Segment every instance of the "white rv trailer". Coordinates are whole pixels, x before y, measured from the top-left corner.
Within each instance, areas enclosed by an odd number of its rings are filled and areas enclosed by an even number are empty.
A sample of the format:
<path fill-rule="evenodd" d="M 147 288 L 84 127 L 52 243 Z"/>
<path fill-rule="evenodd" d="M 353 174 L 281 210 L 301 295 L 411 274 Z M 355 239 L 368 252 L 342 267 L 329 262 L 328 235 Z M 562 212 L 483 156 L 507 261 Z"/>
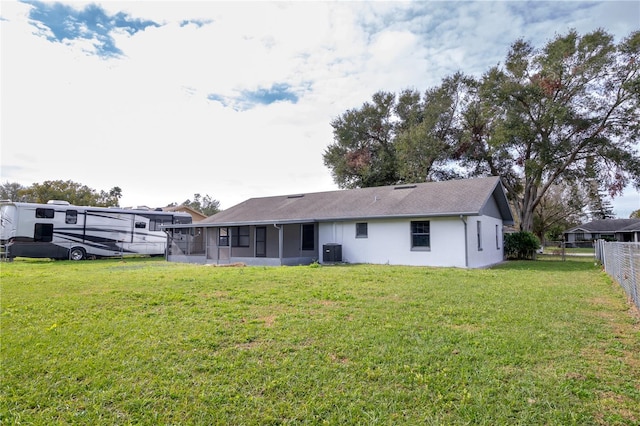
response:
<path fill-rule="evenodd" d="M 168 212 L 153 210 L 76 206 L 63 201 L 50 201 L 46 204 L 0 201 L 0 243 L 5 251 L 4 256 L 10 259 L 17 257 L 47 258 L 80 260 L 90 257 L 100 257 L 119 256 L 125 254 L 164 255 L 166 247 L 167 235 L 161 228 L 162 225 L 191 223 L 192 219 L 189 214 L 181 212 Z"/>

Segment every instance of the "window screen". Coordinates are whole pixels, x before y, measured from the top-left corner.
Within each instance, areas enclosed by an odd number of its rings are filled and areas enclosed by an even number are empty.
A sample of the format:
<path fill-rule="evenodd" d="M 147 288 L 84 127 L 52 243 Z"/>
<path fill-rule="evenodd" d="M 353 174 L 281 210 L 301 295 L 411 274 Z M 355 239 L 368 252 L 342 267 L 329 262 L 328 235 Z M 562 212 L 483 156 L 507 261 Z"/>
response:
<path fill-rule="evenodd" d="M 412 248 L 430 248 L 430 221 L 411 221 L 411 232 Z"/>
<path fill-rule="evenodd" d="M 368 224 L 366 223 L 356 223 L 356 238 L 367 238 L 368 236 Z"/>

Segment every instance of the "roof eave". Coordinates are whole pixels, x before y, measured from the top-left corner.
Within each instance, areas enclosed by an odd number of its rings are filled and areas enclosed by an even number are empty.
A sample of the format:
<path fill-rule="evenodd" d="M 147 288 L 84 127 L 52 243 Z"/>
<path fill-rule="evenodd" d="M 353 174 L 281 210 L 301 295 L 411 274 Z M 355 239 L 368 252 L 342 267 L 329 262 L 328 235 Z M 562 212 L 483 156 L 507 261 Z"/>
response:
<path fill-rule="evenodd" d="M 247 226 L 274 225 L 280 225 L 310 223 L 335 222 L 341 222 L 363 220 L 407 219 L 424 218 L 479 216 L 480 212 L 446 212 L 444 213 L 433 213 L 429 214 L 422 213 L 395 215 L 379 215 L 357 216 L 324 217 L 320 218 L 302 218 L 282 220 L 276 219 L 253 221 L 240 221 L 218 222 L 183 224 L 163 225 L 163 229 L 205 227 L 224 227 Z M 513 221 L 502 221 L 506 225 L 512 225 Z"/>
<path fill-rule="evenodd" d="M 502 185 L 502 181 L 500 178 L 498 178 L 490 196 L 496 197 L 496 201 L 505 225 L 515 225 L 515 220 L 504 186 Z M 489 200 L 485 200 L 485 205 Z"/>

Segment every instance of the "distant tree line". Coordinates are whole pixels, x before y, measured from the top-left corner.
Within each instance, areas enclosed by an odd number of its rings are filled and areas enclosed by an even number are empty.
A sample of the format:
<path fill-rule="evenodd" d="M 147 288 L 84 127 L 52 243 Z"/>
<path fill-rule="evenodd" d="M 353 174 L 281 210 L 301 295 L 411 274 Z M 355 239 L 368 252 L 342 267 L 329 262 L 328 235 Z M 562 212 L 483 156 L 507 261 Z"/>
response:
<path fill-rule="evenodd" d="M 48 180 L 42 183 L 35 183 L 30 186 L 24 186 L 18 183 L 6 182 L 0 186 L 0 198 L 15 201 L 37 203 L 46 203 L 51 200 L 58 200 L 65 201 L 75 205 L 97 206 L 104 207 L 119 206 L 119 201 L 122 195 L 122 190 L 118 186 L 114 187 L 108 191 L 97 191 L 85 185 L 68 180 Z"/>
<path fill-rule="evenodd" d="M 74 205 L 106 207 L 120 207 L 120 200 L 122 196 L 122 189 L 116 186 L 107 191 L 102 190 L 97 191 L 85 185 L 69 180 L 49 180 L 42 183 L 35 183 L 29 186 L 25 186 L 14 182 L 6 182 L 0 185 L 0 199 L 19 202 L 46 203 L 51 200 L 57 200 L 66 201 Z M 220 202 L 207 195 L 202 196 L 196 192 L 192 200 L 188 199 L 179 204 L 175 203 L 168 204 L 167 207 L 181 205 L 187 206 L 208 216 L 212 215 L 220 211 Z"/>
<path fill-rule="evenodd" d="M 628 183 L 640 186 L 640 32 L 634 32 L 616 45 L 608 32 L 598 30 L 581 36 L 575 31 L 556 36 L 540 49 L 521 39 L 512 44 L 503 65 L 496 65 L 477 78 L 458 73 L 445 77 L 439 86 L 429 89 L 423 95 L 415 90 L 405 90 L 399 93 L 379 92 L 359 108 L 348 110 L 331 122 L 334 138 L 323 154 L 324 164 L 329 168 L 336 183 L 343 188 L 353 188 L 493 175 L 501 177 L 522 231 L 534 231 L 541 239 L 589 216 L 593 219 L 612 217 L 612 209 L 607 197 L 619 195 Z"/>

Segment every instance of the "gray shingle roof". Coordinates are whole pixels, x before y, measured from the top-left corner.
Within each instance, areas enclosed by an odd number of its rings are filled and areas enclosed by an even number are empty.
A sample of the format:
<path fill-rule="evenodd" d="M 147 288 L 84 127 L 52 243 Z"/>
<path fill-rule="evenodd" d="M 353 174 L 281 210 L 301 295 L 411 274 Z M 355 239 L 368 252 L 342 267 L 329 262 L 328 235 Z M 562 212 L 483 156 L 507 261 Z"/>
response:
<path fill-rule="evenodd" d="M 585 232 L 594 233 L 604 233 L 629 232 L 640 229 L 640 219 L 607 219 L 605 220 L 598 220 L 580 225 L 565 231 L 565 233 Z"/>
<path fill-rule="evenodd" d="M 640 219 L 637 219 L 637 222 L 628 226 L 624 227 L 624 228 L 619 230 L 618 232 L 636 232 L 640 231 Z"/>
<path fill-rule="evenodd" d="M 494 196 L 506 223 L 512 222 L 513 218 L 498 177 L 483 178 L 379 187 L 266 197 L 252 198 L 201 221 L 199 224 L 226 225 L 269 223 L 292 223 L 306 221 L 320 221 L 393 217 L 425 217 L 469 215 L 481 214 L 490 197 Z"/>

